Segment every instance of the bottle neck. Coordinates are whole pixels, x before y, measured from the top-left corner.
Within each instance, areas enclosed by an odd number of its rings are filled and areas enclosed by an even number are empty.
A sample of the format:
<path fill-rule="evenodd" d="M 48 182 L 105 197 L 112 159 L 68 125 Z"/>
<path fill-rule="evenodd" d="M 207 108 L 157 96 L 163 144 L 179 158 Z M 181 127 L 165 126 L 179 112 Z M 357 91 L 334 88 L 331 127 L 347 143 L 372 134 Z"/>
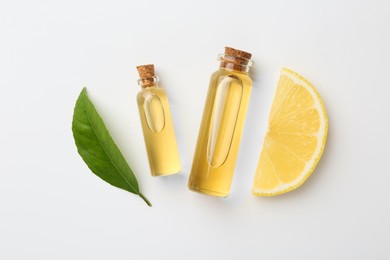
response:
<path fill-rule="evenodd" d="M 253 67 L 254 63 L 252 60 L 240 57 L 224 54 L 220 54 L 219 56 L 218 54 L 218 59 L 220 62 L 220 68 L 224 69 L 231 70 L 243 73 L 248 74 L 251 68 Z"/>
<path fill-rule="evenodd" d="M 138 79 L 138 85 L 139 85 L 143 88 L 158 87 L 159 78 L 156 76 L 149 78 L 144 78 Z"/>

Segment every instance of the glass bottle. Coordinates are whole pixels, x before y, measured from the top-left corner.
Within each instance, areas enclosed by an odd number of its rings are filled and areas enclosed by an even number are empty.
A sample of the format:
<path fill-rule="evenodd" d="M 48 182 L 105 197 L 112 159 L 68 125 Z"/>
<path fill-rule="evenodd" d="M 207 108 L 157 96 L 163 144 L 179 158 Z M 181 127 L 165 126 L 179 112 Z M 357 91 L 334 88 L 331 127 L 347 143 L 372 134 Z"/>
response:
<path fill-rule="evenodd" d="M 212 74 L 209 86 L 208 93 L 205 105 L 190 176 L 188 186 L 190 190 L 213 196 L 225 197 L 229 194 L 243 128 L 252 85 L 252 81 L 248 74 L 250 69 L 254 63 L 250 60 L 251 54 L 246 52 L 228 47 L 225 47 L 225 53 L 218 56 L 220 63 L 220 68 Z"/>
<path fill-rule="evenodd" d="M 181 164 L 177 145 L 175 135 L 168 99 L 165 90 L 159 87 L 158 84 L 159 78 L 154 73 L 154 65 L 153 64 L 138 66 L 137 68 L 140 78 L 137 83 L 143 88 L 137 95 L 137 101 L 148 158 L 150 168 L 152 176 L 161 176 L 174 174 L 181 171 Z"/>

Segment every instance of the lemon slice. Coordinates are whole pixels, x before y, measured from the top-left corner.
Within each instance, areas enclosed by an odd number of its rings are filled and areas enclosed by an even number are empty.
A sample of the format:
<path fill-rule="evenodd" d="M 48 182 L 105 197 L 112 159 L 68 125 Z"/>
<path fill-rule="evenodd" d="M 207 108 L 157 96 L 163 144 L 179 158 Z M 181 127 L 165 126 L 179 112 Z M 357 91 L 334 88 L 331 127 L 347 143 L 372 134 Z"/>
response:
<path fill-rule="evenodd" d="M 272 196 L 288 192 L 298 187 L 310 176 L 318 162 L 323 152 L 326 140 L 328 127 L 328 122 L 326 112 L 320 96 L 314 87 L 300 75 L 288 69 L 282 69 L 277 88 L 275 97 L 270 111 L 268 131 L 265 137 L 252 189 L 253 194 L 259 196 Z"/>

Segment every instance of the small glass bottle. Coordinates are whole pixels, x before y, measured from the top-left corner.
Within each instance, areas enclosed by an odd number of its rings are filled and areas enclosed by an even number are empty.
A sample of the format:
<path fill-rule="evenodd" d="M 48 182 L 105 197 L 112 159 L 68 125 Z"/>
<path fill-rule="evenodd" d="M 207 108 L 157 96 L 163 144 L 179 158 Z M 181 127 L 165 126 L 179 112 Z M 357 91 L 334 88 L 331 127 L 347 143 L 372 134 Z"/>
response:
<path fill-rule="evenodd" d="M 181 166 L 179 154 L 168 100 L 165 90 L 159 87 L 158 84 L 159 78 L 154 73 L 154 65 L 153 64 L 138 66 L 137 68 L 140 78 L 137 83 L 143 88 L 137 95 L 137 100 L 138 106 L 148 158 L 150 168 L 152 176 L 161 176 L 174 174 L 181 172 Z"/>
<path fill-rule="evenodd" d="M 246 52 L 228 47 L 225 47 L 225 53 L 218 56 L 220 63 L 220 68 L 212 74 L 200 128 L 190 176 L 188 186 L 190 190 L 213 196 L 225 197 L 229 194 L 239 147 L 240 141 L 245 119 L 252 86 L 252 81 L 248 74 L 250 69 L 254 63 L 250 60 L 251 54 Z"/>

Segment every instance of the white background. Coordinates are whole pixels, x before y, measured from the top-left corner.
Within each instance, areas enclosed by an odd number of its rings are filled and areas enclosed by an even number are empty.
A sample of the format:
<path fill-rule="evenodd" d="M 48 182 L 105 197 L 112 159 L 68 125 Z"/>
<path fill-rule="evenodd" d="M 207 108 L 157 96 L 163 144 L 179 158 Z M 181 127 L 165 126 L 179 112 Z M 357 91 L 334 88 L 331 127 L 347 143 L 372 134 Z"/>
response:
<path fill-rule="evenodd" d="M 127 1 L 0 1 L 0 259 L 390 259 L 390 168 L 390 82 L 390 1 L 206 1 Z M 283 67 L 288 67 L 303 75 L 316 86 L 324 101 L 329 117 L 329 137 L 324 154 L 315 172 L 300 189 L 271 199 L 251 196 L 251 186 L 260 151 L 279 71 Z M 210 74 L 219 67 L 215 56 L 223 51 L 225 45 L 252 52 L 256 66 L 252 72 L 254 83 L 231 194 L 226 200 L 189 192 L 186 187 Z M 154 205 L 151 209 L 138 197 L 109 185 L 91 173 L 77 153 L 71 130 L 73 108 L 77 97 L 83 86 L 87 86 L 90 96 L 119 146 L 138 178 L 141 189 Z M 169 94 L 184 169 L 181 175 L 162 178 L 150 177 L 135 98 L 139 90 L 135 65 L 154 63 L 162 85 Z"/>

